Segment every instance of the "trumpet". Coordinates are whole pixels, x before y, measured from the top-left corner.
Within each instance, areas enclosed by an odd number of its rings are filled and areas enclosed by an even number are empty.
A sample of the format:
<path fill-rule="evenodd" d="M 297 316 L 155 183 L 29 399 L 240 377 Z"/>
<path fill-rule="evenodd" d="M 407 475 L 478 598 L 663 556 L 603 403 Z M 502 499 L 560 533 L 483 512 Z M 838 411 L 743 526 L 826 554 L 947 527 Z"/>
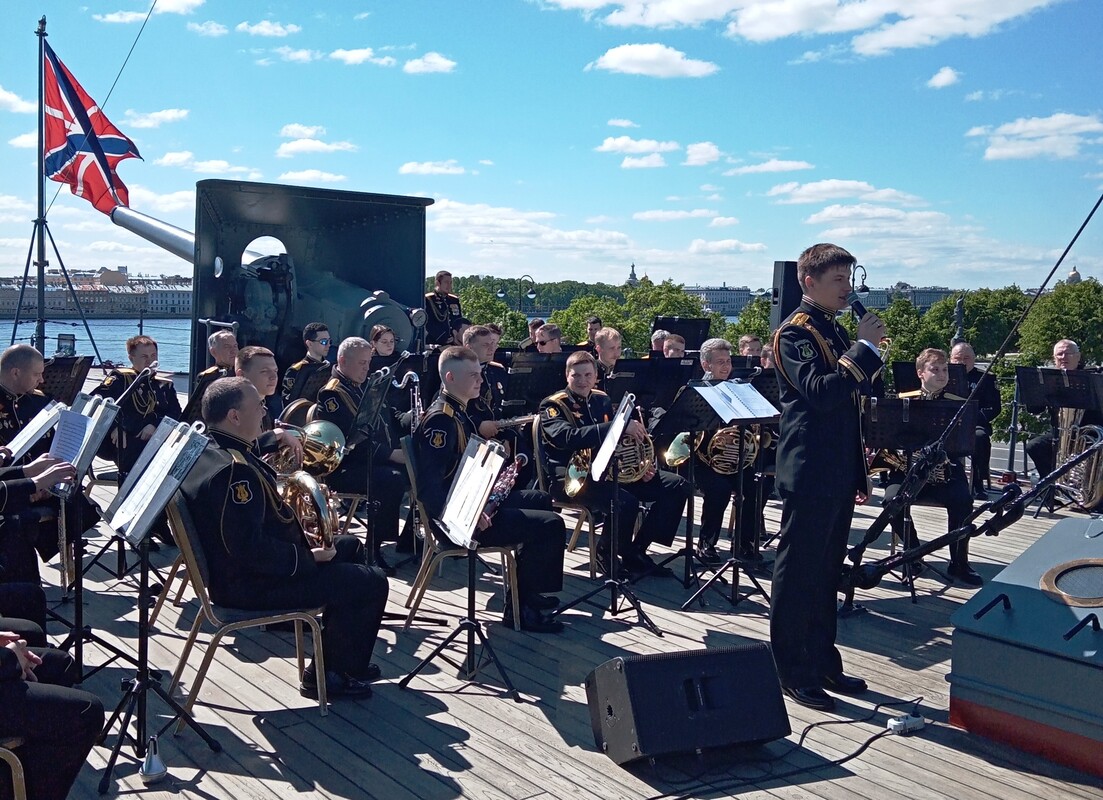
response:
<path fill-rule="evenodd" d="M 278 452 L 265 457 L 266 462 L 281 476 L 303 470 L 317 477 L 323 477 L 333 472 L 340 464 L 347 450 L 345 437 L 339 428 L 332 422 L 317 420 L 300 427 L 281 422 L 278 426 L 302 444 L 302 459 L 297 458 L 291 448 L 281 448 Z"/>

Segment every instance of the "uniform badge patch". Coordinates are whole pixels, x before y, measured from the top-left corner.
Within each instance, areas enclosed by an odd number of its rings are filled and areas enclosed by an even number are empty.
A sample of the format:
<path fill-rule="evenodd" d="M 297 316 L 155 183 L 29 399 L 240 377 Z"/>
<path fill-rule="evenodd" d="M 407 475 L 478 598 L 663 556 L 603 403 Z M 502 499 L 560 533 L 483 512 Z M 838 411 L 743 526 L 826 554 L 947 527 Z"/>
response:
<path fill-rule="evenodd" d="M 549 406 L 546 410 L 549 418 L 555 418 L 559 416 L 559 410 L 554 406 Z"/>
<path fill-rule="evenodd" d="M 816 356 L 815 350 L 811 342 L 803 341 L 798 344 L 797 350 L 798 352 L 798 357 L 802 362 L 813 360 Z"/>
<path fill-rule="evenodd" d="M 230 491 L 235 504 L 248 504 L 253 498 L 250 486 L 248 482 L 243 480 L 236 482 L 230 486 Z"/>
<path fill-rule="evenodd" d="M 434 430 L 430 432 L 429 443 L 433 448 L 440 449 L 445 446 L 446 441 L 445 432 L 438 430 Z"/>
<path fill-rule="evenodd" d="M 338 410 L 339 406 L 338 401 L 333 397 L 329 397 L 325 402 L 325 408 L 329 413 L 334 413 Z"/>

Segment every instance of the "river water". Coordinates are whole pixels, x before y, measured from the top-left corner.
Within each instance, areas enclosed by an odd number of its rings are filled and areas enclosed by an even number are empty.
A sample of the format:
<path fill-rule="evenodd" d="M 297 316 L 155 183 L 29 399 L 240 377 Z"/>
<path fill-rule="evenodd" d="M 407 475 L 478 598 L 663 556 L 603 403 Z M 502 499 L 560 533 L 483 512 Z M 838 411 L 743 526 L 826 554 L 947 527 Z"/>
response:
<path fill-rule="evenodd" d="M 47 321 L 45 330 L 47 346 L 45 350 L 47 357 L 57 351 L 57 336 L 72 335 L 76 337 L 76 354 L 99 356 L 96 361 L 105 360 L 128 366 L 125 343 L 127 339 L 139 333 L 139 319 L 108 319 L 94 318 L 87 321 L 96 347 L 94 349 L 81 320 Z M 142 322 L 142 332 L 158 342 L 159 371 L 187 373 L 190 365 L 190 343 L 192 322 L 189 316 L 170 319 L 147 319 Z M 35 329 L 35 320 L 21 321 L 15 336 L 15 343 L 31 344 Z M 7 346 L 12 338 L 12 320 L 1 320 L 0 327 L 5 337 L 2 345 Z"/>

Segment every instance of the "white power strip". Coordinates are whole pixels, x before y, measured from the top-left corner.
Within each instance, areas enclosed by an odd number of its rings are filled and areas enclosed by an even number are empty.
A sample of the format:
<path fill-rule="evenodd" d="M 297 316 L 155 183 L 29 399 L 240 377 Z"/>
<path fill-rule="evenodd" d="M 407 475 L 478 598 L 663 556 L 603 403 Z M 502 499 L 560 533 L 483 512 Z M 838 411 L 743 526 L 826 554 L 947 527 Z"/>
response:
<path fill-rule="evenodd" d="M 887 723 L 887 730 L 894 734 L 901 735 L 907 734 L 922 729 L 925 725 L 925 721 L 922 717 L 914 715 L 905 715 L 890 719 Z"/>

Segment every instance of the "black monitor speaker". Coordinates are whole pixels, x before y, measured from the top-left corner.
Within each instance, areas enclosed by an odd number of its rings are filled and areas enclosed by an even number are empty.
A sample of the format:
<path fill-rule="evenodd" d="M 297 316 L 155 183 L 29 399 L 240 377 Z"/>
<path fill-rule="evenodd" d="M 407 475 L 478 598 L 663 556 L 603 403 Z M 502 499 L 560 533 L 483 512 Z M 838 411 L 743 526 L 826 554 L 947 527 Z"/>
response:
<path fill-rule="evenodd" d="M 800 304 L 802 292 L 797 275 L 797 261 L 774 261 L 773 284 L 771 294 L 770 327 L 771 331 L 776 330 Z"/>

